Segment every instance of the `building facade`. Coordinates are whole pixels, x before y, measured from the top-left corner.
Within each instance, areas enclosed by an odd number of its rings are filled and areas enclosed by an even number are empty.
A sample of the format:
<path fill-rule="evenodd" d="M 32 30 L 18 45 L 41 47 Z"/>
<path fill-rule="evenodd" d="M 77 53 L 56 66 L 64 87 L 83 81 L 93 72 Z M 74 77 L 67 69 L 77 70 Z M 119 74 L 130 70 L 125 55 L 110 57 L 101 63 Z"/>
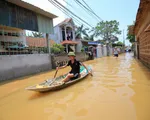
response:
<path fill-rule="evenodd" d="M 134 33 L 136 37 L 136 54 L 137 58 L 147 66 L 150 67 L 150 1 L 148 0 L 141 0 L 140 3 L 138 11 L 136 18 L 136 20 L 134 28 Z"/>
<path fill-rule="evenodd" d="M 78 48 L 78 43 L 75 38 L 75 25 L 72 19 L 70 18 L 68 18 L 66 19 L 54 27 L 54 35 L 51 35 L 50 38 L 54 40 L 56 43 L 61 44 L 65 47 L 65 50 L 67 53 L 71 51 L 78 52 L 80 52 L 81 51 L 79 47 Z"/>

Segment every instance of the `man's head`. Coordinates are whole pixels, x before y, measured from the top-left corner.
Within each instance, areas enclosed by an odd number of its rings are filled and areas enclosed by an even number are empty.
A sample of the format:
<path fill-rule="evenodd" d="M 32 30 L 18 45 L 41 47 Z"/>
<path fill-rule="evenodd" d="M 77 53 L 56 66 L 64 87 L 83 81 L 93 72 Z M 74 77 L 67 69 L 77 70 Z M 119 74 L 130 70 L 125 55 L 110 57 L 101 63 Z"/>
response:
<path fill-rule="evenodd" d="M 69 51 L 68 56 L 70 60 L 74 60 L 75 58 L 76 57 L 74 52 L 70 52 Z"/>

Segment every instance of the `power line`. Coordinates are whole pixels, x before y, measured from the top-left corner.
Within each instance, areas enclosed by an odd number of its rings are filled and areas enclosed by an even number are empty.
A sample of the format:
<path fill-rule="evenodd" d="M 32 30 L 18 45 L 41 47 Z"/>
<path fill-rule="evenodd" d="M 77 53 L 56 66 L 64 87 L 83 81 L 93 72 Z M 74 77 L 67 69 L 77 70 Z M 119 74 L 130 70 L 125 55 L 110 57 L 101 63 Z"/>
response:
<path fill-rule="evenodd" d="M 74 19 L 74 21 L 75 21 L 80 25 L 82 25 L 82 23 L 78 20 L 72 16 L 66 11 L 62 8 L 56 4 L 54 4 L 56 3 L 52 1 L 52 0 L 48 1 L 50 2 L 61 11 L 68 16 Z"/>
<path fill-rule="evenodd" d="M 102 19 L 90 8 L 88 4 L 83 0 L 81 1 L 84 1 L 85 5 L 86 3 L 86 6 L 78 0 L 74 0 L 76 1 L 86 9 L 94 15 L 101 21 Z"/>
<path fill-rule="evenodd" d="M 94 17 L 96 18 L 96 22 L 98 19 L 98 21 L 100 20 L 96 17 L 95 16 L 95 15 L 92 14 L 90 10 L 90 13 L 89 10 L 85 8 L 82 4 L 79 4 L 81 3 L 76 0 L 74 0 L 78 5 L 86 11 L 89 15 Z"/>
<path fill-rule="evenodd" d="M 71 7 L 74 7 L 72 5 L 65 0 L 63 0 L 65 3 Z"/>
<path fill-rule="evenodd" d="M 93 26 L 92 26 L 84 20 L 75 14 L 63 5 L 59 2 L 56 0 L 52 0 L 54 1 L 67 11 L 75 17 L 79 19 L 79 20 L 83 22 L 89 26 L 93 28 Z M 47 0 L 49 1 L 51 0 Z"/>

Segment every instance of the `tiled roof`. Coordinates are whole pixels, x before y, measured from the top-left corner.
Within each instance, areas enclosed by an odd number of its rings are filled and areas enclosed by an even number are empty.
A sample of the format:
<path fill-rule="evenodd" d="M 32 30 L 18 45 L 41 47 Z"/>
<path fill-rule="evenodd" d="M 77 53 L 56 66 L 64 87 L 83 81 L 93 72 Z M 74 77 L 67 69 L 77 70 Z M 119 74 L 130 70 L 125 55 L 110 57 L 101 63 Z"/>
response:
<path fill-rule="evenodd" d="M 64 40 L 66 41 L 62 41 L 61 44 L 63 45 L 67 44 L 71 44 L 74 45 L 79 43 L 75 41 Z"/>
<path fill-rule="evenodd" d="M 45 38 L 38 38 L 30 37 L 26 37 L 26 41 L 28 46 L 31 47 L 46 47 L 47 46 L 47 42 Z M 50 45 L 52 46 L 55 42 L 52 40 L 50 40 Z"/>
<path fill-rule="evenodd" d="M 73 20 L 71 19 L 73 18 L 68 18 L 66 19 L 57 25 L 55 26 L 60 26 Z"/>

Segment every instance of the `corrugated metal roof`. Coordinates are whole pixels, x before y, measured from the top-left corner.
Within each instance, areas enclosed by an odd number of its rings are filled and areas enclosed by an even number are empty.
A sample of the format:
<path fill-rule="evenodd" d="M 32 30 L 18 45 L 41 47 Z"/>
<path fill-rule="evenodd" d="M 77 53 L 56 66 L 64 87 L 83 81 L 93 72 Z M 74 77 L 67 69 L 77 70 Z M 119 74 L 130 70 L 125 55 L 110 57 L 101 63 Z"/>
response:
<path fill-rule="evenodd" d="M 56 18 L 57 16 L 53 14 L 46 11 L 44 11 L 44 10 L 29 3 L 25 2 L 21 0 L 5 0 L 7 1 L 14 4 L 24 8 L 28 9 L 37 13 L 41 14 L 50 18 Z"/>

